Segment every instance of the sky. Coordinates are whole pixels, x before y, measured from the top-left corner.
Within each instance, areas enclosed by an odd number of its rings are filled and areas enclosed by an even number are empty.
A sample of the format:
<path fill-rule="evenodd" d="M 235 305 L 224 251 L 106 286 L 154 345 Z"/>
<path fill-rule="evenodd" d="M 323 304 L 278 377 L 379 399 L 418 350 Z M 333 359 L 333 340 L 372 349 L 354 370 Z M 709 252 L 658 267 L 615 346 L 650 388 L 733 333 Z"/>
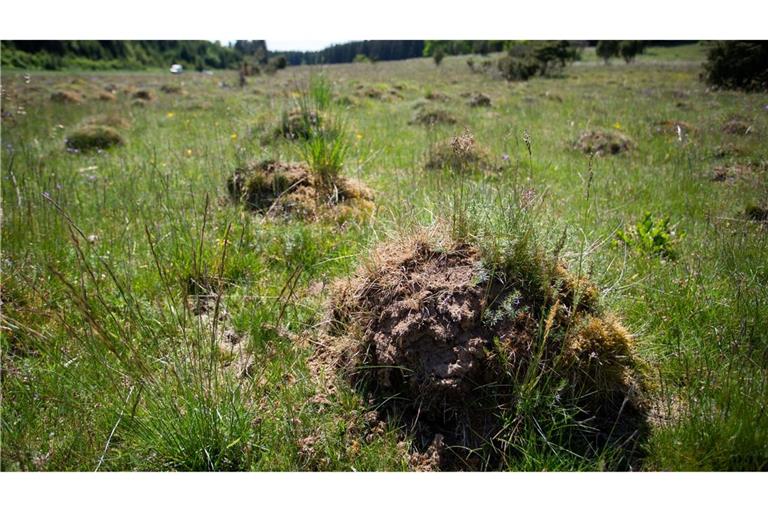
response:
<path fill-rule="evenodd" d="M 333 44 L 347 42 L 342 40 L 266 40 L 268 50 L 273 51 L 288 51 L 292 50 L 301 51 L 314 51 L 321 50 Z"/>

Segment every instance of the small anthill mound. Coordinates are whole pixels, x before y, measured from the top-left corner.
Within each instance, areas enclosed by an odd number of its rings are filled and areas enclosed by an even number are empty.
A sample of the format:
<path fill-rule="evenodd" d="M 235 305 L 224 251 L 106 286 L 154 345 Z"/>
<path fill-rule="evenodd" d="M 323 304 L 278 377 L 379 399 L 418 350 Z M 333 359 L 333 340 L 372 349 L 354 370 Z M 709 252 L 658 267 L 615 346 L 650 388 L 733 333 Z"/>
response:
<path fill-rule="evenodd" d="M 439 92 L 431 91 L 424 95 L 426 99 L 432 101 L 445 102 L 450 100 L 450 96 Z"/>
<path fill-rule="evenodd" d="M 748 205 L 745 210 L 745 214 L 748 219 L 766 224 L 768 224 L 768 207 L 764 207 L 759 205 Z"/>
<path fill-rule="evenodd" d="M 590 130 L 583 133 L 575 143 L 575 148 L 589 154 L 594 154 L 600 156 L 609 154 L 614 155 L 630 150 L 635 145 L 629 137 L 619 132 L 602 130 Z"/>
<path fill-rule="evenodd" d="M 455 469 L 471 463 L 471 450 L 503 451 L 501 434 L 515 436 L 502 425 L 501 415 L 514 423 L 517 392 L 531 382 L 564 381 L 558 392 L 564 403 L 572 399 L 598 438 L 636 434 L 643 409 L 639 395 L 639 377 L 634 368 L 630 336 L 614 318 L 601 312 L 596 288 L 586 280 L 574 277 L 561 262 L 548 269 L 514 269 L 499 274 L 487 271 L 478 248 L 419 233 L 416 237 L 382 246 L 352 278 L 335 283 L 329 307 L 329 331 L 318 346 L 316 358 L 370 394 L 379 410 L 392 412 L 414 434 L 418 451 L 427 452 L 444 439 L 446 446 L 463 447 L 442 459 L 443 468 Z"/>
<path fill-rule="evenodd" d="M 91 125 L 86 125 L 76 130 L 69 135 L 66 140 L 66 146 L 69 150 L 73 150 L 81 152 L 87 152 L 97 150 L 102 150 L 124 144 L 123 137 L 113 128 L 109 126 Z"/>
<path fill-rule="evenodd" d="M 318 113 L 315 111 L 298 108 L 284 112 L 279 126 L 275 130 L 275 136 L 280 137 L 284 137 L 290 140 L 304 139 L 309 138 L 313 130 L 318 129 L 322 121 Z"/>
<path fill-rule="evenodd" d="M 293 217 L 313 220 L 323 216 L 330 216 L 341 222 L 355 218 L 365 218 L 373 212 L 374 207 L 372 191 L 359 181 L 351 178 L 339 177 L 331 184 L 323 184 L 306 164 L 267 160 L 248 164 L 236 170 L 226 183 L 231 199 L 242 203 L 248 208 L 269 217 Z"/>
<path fill-rule="evenodd" d="M 727 134 L 738 135 L 747 135 L 753 132 L 753 128 L 752 125 L 743 119 L 739 118 L 733 118 L 724 123 L 722 127 L 722 131 Z"/>
<path fill-rule="evenodd" d="M 467 129 L 463 134 L 452 138 L 450 140 L 437 143 L 430 148 L 427 157 L 425 168 L 429 170 L 436 170 L 449 169 L 460 172 L 483 171 L 490 171 L 494 169 L 488 150 L 481 146 Z"/>
<path fill-rule="evenodd" d="M 440 124 L 452 125 L 457 123 L 457 119 L 452 114 L 445 110 L 439 109 L 421 108 L 416 111 L 413 117 L 409 123 L 413 125 L 418 124 L 426 126 L 432 126 Z"/>
<path fill-rule="evenodd" d="M 173 84 L 164 84 L 160 89 L 163 93 L 167 94 L 176 95 L 180 95 L 184 94 L 184 90 L 181 86 Z"/>
<path fill-rule="evenodd" d="M 687 134 L 694 132 L 695 128 L 690 124 L 684 121 L 676 120 L 662 120 L 654 124 L 653 131 L 658 134 L 671 135 L 681 137 Z"/>
<path fill-rule="evenodd" d="M 111 101 L 115 101 L 117 99 L 115 94 L 107 91 L 100 91 L 97 96 L 98 100 L 107 102 Z"/>
<path fill-rule="evenodd" d="M 65 104 L 78 104 L 83 102 L 83 97 L 78 93 L 73 91 L 63 90 L 53 92 L 50 98 L 53 102 Z"/>
<path fill-rule="evenodd" d="M 477 93 L 470 96 L 470 97 L 467 103 L 470 107 L 491 107 L 491 98 L 483 93 Z"/>
<path fill-rule="evenodd" d="M 133 98 L 138 100 L 147 101 L 152 101 L 154 98 L 154 94 L 149 90 L 143 89 L 139 89 L 133 93 Z"/>

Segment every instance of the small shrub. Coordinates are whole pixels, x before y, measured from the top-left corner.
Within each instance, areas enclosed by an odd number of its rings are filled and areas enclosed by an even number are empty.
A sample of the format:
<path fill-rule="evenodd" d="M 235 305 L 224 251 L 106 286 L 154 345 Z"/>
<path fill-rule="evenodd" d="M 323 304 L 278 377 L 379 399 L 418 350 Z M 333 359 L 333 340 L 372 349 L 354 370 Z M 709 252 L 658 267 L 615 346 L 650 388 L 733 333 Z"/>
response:
<path fill-rule="evenodd" d="M 445 56 L 445 54 L 444 50 L 440 47 L 439 47 L 434 51 L 433 55 L 433 59 L 435 63 L 436 66 L 439 66 L 443 60 Z"/>
<path fill-rule="evenodd" d="M 725 89 L 736 89 L 748 91 L 768 91 L 768 41 L 721 41 L 713 44 L 708 52 L 702 77 L 708 84 Z"/>
<path fill-rule="evenodd" d="M 639 253 L 648 255 L 657 256 L 673 259 L 677 256 L 673 247 L 679 239 L 670 226 L 670 218 L 667 216 L 658 218 L 654 218 L 650 212 L 645 212 L 641 220 L 627 231 L 619 230 L 616 234 L 617 240 L 625 244 Z"/>
<path fill-rule="evenodd" d="M 619 44 L 619 53 L 626 63 L 634 61 L 637 55 L 643 53 L 645 49 L 645 43 L 642 41 L 621 41 Z"/>

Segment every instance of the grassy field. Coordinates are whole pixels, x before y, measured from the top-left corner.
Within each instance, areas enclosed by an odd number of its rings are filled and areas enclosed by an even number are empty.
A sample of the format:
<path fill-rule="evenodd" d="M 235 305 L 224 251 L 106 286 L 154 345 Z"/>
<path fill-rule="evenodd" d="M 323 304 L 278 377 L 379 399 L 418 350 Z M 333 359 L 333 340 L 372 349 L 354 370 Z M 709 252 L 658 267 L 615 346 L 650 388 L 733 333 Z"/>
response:
<path fill-rule="evenodd" d="M 679 49 L 652 49 L 632 65 L 617 60 L 606 66 L 592 58 L 567 68 L 560 77 L 510 83 L 471 71 L 464 57 L 449 57 L 437 68 L 432 60 L 290 68 L 273 76 L 253 77 L 240 89 L 236 72 L 172 75 L 156 73 L 109 74 L 3 73 L 2 82 L 2 470 L 69 470 L 413 470 L 416 441 L 398 422 L 372 419 L 368 395 L 345 380 L 313 370 L 315 340 L 323 328 L 333 281 L 351 274 L 377 246 L 426 226 L 450 224 L 468 215 L 476 220 L 467 235 L 493 239 L 495 228 L 524 195 L 528 220 L 541 247 L 554 251 L 598 286 L 601 302 L 630 332 L 647 380 L 650 430 L 632 445 L 612 445 L 584 453 L 572 452 L 559 434 L 556 404 L 522 422 L 501 468 L 512 470 L 766 470 L 768 461 L 768 229 L 754 212 L 768 203 L 768 95 L 710 90 L 698 80 L 702 52 L 695 46 Z M 374 214 L 314 220 L 268 218 L 250 211 L 228 198 L 227 179 L 248 160 L 304 161 L 306 145 L 273 135 L 284 114 L 302 100 L 310 82 L 331 85 L 334 114 L 345 121 L 348 149 L 341 174 L 363 181 L 376 193 Z M 424 169 L 431 145 L 461 134 L 466 128 L 485 149 L 493 170 L 460 173 Z M 113 124 L 125 144 L 95 152 L 68 150 L 64 140 L 95 115 L 99 124 Z M 605 129 L 632 139 L 629 151 L 591 158 L 573 146 L 584 131 Z M 456 119 L 456 124 L 427 126 L 409 123 L 418 110 L 441 109 Z M 216 345 L 223 326 L 244 340 L 235 351 L 224 353 Z M 189 301 L 208 293 L 214 324 L 194 313 Z M 65 89 L 83 96 L 80 103 L 56 103 L 50 95 Z M 668 228 L 644 238 L 636 232 L 647 211 L 649 223 Z M 470 108 L 463 93 L 488 95 L 491 106 Z M 135 91 L 149 90 L 152 100 L 136 101 Z M 735 118 L 746 130 L 723 130 Z M 249 372 L 232 371 L 248 360 Z M 105 87 L 116 92 L 98 100 Z"/>

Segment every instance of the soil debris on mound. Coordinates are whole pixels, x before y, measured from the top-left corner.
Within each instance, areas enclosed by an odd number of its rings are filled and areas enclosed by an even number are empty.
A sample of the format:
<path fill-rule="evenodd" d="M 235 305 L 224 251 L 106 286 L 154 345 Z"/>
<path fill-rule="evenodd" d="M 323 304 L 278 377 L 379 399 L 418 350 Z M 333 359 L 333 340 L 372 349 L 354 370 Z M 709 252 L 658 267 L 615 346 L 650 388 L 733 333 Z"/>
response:
<path fill-rule="evenodd" d="M 491 107 L 491 98 L 483 93 L 476 93 L 471 96 L 468 101 L 467 104 L 471 107 L 475 108 L 480 107 Z"/>
<path fill-rule="evenodd" d="M 748 135 L 753 132 L 753 128 L 751 124 L 741 118 L 732 118 L 722 125 L 722 131 L 727 134 L 736 135 Z"/>
<path fill-rule="evenodd" d="M 557 264 L 538 286 L 534 276 L 496 275 L 485 270 L 479 250 L 472 246 L 419 235 L 407 240 L 387 244 L 376 251 L 370 263 L 360 268 L 354 277 L 335 283 L 331 297 L 327 338 L 316 347 L 317 358 L 334 367 L 338 374 L 369 392 L 380 411 L 389 411 L 413 432 L 421 460 L 449 469 L 475 466 L 472 453 L 484 450 L 492 460 L 504 449 L 495 440 L 512 435 L 499 420 L 500 415 L 514 416 L 516 393 L 529 382 L 531 375 L 564 381 L 557 395 L 576 403 L 592 429 L 590 444 L 613 435 L 633 437 L 641 427 L 644 408 L 640 395 L 639 375 L 635 370 L 630 336 L 616 320 L 600 311 L 596 287 L 570 274 L 562 264 Z M 468 449 L 447 453 L 446 446 Z"/>
<path fill-rule="evenodd" d="M 590 130 L 583 133 L 575 143 L 575 148 L 585 153 L 600 156 L 609 154 L 614 155 L 627 151 L 633 148 L 634 144 L 631 139 L 627 136 L 618 132 L 601 130 Z"/>
<path fill-rule="evenodd" d="M 124 144 L 124 140 L 118 131 L 109 126 L 95 125 L 87 125 L 77 129 L 67 136 L 65 144 L 67 149 L 71 151 L 87 152 L 106 149 Z"/>
<path fill-rule="evenodd" d="M 132 97 L 137 100 L 147 101 L 151 101 L 154 99 L 154 95 L 151 90 L 143 89 L 139 89 L 133 93 Z"/>
<path fill-rule="evenodd" d="M 445 110 L 439 109 L 420 108 L 415 113 L 409 124 L 413 125 L 417 124 L 427 126 L 432 126 L 440 124 L 453 125 L 457 123 L 457 119 L 452 114 Z"/>
<path fill-rule="evenodd" d="M 425 168 L 429 170 L 435 170 L 450 169 L 458 172 L 485 171 L 490 171 L 494 170 L 488 150 L 478 144 L 472 134 L 467 129 L 463 134 L 452 138 L 450 140 L 437 143 L 430 148 L 427 157 Z"/>
<path fill-rule="evenodd" d="M 83 98 L 81 94 L 73 91 L 63 90 L 52 93 L 50 98 L 53 102 L 65 104 L 79 104 L 83 102 Z"/>
<path fill-rule="evenodd" d="M 357 180 L 339 176 L 333 184 L 327 185 L 322 183 L 306 164 L 267 160 L 248 164 L 236 170 L 226 183 L 231 198 L 242 203 L 248 208 L 269 217 L 294 217 L 313 220 L 323 216 L 330 216 L 341 222 L 348 220 L 365 218 L 371 215 L 374 209 L 373 194 L 369 188 Z"/>

